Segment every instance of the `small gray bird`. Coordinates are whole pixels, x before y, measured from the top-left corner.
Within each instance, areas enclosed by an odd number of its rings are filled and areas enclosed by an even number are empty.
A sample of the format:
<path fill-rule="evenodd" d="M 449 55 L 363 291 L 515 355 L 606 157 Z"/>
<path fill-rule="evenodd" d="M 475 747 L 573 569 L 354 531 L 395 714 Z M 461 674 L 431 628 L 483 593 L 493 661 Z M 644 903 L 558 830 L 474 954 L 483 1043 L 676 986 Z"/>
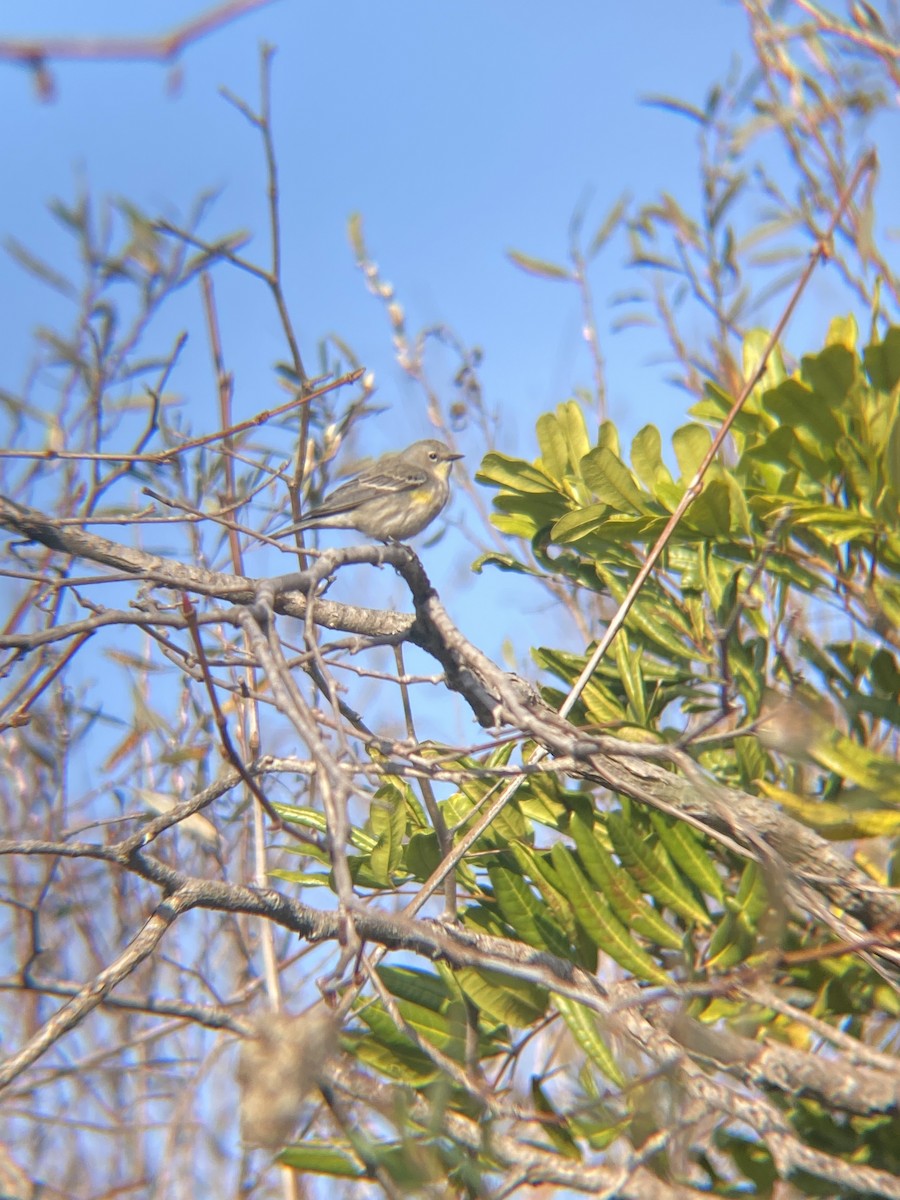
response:
<path fill-rule="evenodd" d="M 404 540 L 417 534 L 439 515 L 449 499 L 449 477 L 453 462 L 463 457 L 437 439 L 424 439 L 398 452 L 387 453 L 325 497 L 319 506 L 310 510 L 299 522 L 274 534 L 277 539 L 298 531 L 314 528 L 355 529 L 367 537 L 387 542 Z"/>

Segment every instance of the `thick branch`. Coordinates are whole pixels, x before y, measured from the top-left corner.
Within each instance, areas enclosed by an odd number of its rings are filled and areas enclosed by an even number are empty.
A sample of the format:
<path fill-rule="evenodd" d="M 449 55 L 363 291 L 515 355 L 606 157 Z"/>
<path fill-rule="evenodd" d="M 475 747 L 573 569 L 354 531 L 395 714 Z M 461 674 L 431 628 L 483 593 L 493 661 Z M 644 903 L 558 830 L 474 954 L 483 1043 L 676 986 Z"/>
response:
<path fill-rule="evenodd" d="M 190 592 L 219 599 L 234 604 L 253 604 L 260 584 L 248 578 L 212 571 L 135 549 L 74 527 L 61 525 L 38 512 L 0 495 L 0 526 L 64 554 L 94 562 L 173 590 Z M 396 639 L 406 637 L 414 619 L 401 614 L 341 604 L 318 598 L 316 602 L 316 621 L 324 627 L 370 637 Z M 291 577 L 295 590 L 280 591 L 275 607 L 279 613 L 301 619 L 306 615 L 306 598 L 301 589 L 308 576 L 300 573 Z M 372 547 L 372 556 L 364 561 L 378 561 L 379 550 Z"/>
<path fill-rule="evenodd" d="M 313 620 L 326 628 L 393 640 L 409 639 L 435 658 L 444 669 L 449 687 L 463 696 L 482 726 L 511 725 L 555 756 L 585 763 L 582 772 L 566 769 L 647 804 L 693 818 L 744 847 L 753 858 L 761 840 L 808 885 L 870 929 L 900 926 L 900 898 L 873 886 L 869 878 L 821 836 L 757 797 L 719 784 L 697 771 L 688 778 L 646 760 L 632 744 L 609 737 L 591 737 L 557 715 L 527 682 L 501 669 L 462 635 L 448 615 L 416 555 L 404 545 L 354 547 L 321 555 L 314 569 L 269 582 L 276 611 L 303 619 L 307 611 L 306 591 L 330 572 L 352 564 L 393 565 L 410 587 L 416 617 L 335 603 L 316 596 Z M 0 524 L 54 549 L 122 570 L 165 586 L 230 600 L 237 604 L 253 604 L 262 586 L 247 578 L 216 573 L 138 551 L 72 527 L 60 527 L 37 512 L 0 498 Z"/>

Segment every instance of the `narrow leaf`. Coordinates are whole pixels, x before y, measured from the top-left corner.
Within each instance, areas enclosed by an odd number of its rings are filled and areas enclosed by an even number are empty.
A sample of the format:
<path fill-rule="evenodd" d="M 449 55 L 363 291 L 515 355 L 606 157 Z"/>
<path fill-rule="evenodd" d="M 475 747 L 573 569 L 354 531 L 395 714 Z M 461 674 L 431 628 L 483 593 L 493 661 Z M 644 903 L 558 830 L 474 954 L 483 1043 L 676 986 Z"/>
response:
<path fill-rule="evenodd" d="M 306 1139 L 302 1144 L 291 1145 L 278 1155 L 277 1162 L 311 1176 L 324 1175 L 354 1179 L 362 1178 L 365 1174 L 364 1170 L 349 1153 L 337 1146 L 327 1143 L 316 1143 Z"/>
<path fill-rule="evenodd" d="M 585 1006 L 567 997 L 554 993 L 551 994 L 554 1005 L 562 1016 L 576 1041 L 607 1079 L 620 1088 L 625 1086 L 626 1080 L 607 1045 L 598 1034 L 598 1016 Z"/>
<path fill-rule="evenodd" d="M 514 251 L 507 251 L 507 256 L 513 264 L 530 274 L 541 278 L 557 280 L 568 280 L 572 278 L 572 273 L 568 268 Z"/>
<path fill-rule="evenodd" d="M 650 813 L 650 819 L 668 853 L 679 868 L 701 891 L 716 898 L 720 903 L 724 902 L 724 890 L 721 878 L 708 851 L 697 833 L 683 822 L 665 816 L 659 813 Z"/>
<path fill-rule="evenodd" d="M 597 946 L 627 970 L 639 977 L 660 985 L 667 985 L 671 980 L 646 951 L 642 949 L 607 905 L 605 900 L 592 889 L 570 851 L 560 843 L 554 843 L 551 852 L 552 860 L 566 886 L 566 892 L 578 922 Z"/>
<path fill-rule="evenodd" d="M 683 946 L 681 937 L 646 900 L 630 875 L 616 864 L 594 830 L 580 814 L 573 813 L 569 825 L 569 832 L 576 844 L 581 861 L 593 881 L 602 889 L 613 910 L 626 925 L 658 945 L 677 951 Z"/>
<path fill-rule="evenodd" d="M 621 222 L 631 198 L 624 192 L 609 210 L 597 230 L 588 248 L 586 255 L 588 260 L 593 259 L 607 241 L 616 228 Z"/>
<path fill-rule="evenodd" d="M 656 853 L 640 838 L 623 815 L 618 813 L 610 813 L 607 818 L 607 826 L 616 852 L 626 868 L 641 888 L 688 921 L 706 925 L 711 922 L 707 913 L 676 875 L 659 844 Z"/>

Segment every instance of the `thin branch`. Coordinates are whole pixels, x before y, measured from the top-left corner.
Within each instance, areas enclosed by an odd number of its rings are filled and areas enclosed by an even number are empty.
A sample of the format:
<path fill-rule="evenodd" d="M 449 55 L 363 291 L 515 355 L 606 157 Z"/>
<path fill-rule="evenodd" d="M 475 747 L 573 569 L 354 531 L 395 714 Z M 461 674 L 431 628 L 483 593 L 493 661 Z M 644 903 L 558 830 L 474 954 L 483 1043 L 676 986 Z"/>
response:
<path fill-rule="evenodd" d="M 227 0 L 164 34 L 142 37 L 55 37 L 22 39 L 10 38 L 0 39 L 0 59 L 34 67 L 45 65 L 49 61 L 172 61 L 190 44 L 245 15 L 268 6 L 273 0 Z"/>

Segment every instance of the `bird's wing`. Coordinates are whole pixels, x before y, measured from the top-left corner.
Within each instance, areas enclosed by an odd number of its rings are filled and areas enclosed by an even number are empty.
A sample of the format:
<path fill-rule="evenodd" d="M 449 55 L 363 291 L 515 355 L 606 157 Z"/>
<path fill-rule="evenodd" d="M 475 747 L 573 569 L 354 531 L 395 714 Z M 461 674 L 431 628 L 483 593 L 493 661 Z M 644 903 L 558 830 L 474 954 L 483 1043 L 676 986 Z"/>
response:
<path fill-rule="evenodd" d="M 398 466 L 389 470 L 377 471 L 351 479 L 339 486 L 306 515 L 311 519 L 331 516 L 354 509 L 363 502 L 374 499 L 376 495 L 401 494 L 421 486 L 428 478 L 422 468 Z"/>
<path fill-rule="evenodd" d="M 414 490 L 424 484 L 427 479 L 427 473 L 420 468 L 399 466 L 385 472 L 374 473 L 365 477 L 359 486 L 377 492 L 394 494 Z"/>

